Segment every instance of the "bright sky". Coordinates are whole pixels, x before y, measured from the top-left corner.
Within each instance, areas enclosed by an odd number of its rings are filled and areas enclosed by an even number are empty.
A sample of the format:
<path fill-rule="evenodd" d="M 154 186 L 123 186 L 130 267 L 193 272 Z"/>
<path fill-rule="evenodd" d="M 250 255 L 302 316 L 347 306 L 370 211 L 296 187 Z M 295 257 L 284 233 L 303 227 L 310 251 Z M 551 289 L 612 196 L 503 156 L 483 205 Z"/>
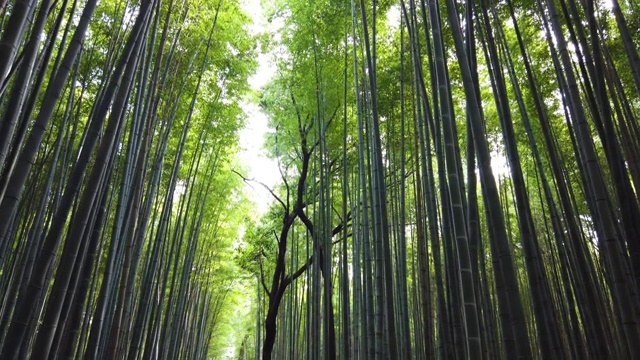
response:
<path fill-rule="evenodd" d="M 240 157 L 246 165 L 248 170 L 246 177 L 263 183 L 272 188 L 280 179 L 277 162 L 265 156 L 264 143 L 265 135 L 268 130 L 268 119 L 255 103 L 245 102 L 243 106 L 247 115 L 245 127 L 240 133 Z M 259 66 L 255 74 L 249 78 L 250 85 L 257 90 L 267 83 L 275 72 L 275 67 L 269 60 L 269 55 L 262 54 L 257 58 Z M 253 24 L 249 30 L 256 33 L 264 30 L 268 25 L 264 18 L 259 0 L 243 0 L 243 6 L 246 12 L 253 18 Z M 257 183 L 246 185 L 248 193 L 257 206 L 257 214 L 265 213 L 273 198 L 265 188 Z"/>
<path fill-rule="evenodd" d="M 239 158 L 245 164 L 244 168 L 247 172 L 243 174 L 246 178 L 258 181 L 272 188 L 279 182 L 280 178 L 277 162 L 268 158 L 265 154 L 264 145 L 265 135 L 269 129 L 267 116 L 263 113 L 257 105 L 245 100 L 242 105 L 246 115 L 245 127 L 240 131 L 240 149 Z M 265 213 L 273 199 L 267 190 L 258 183 L 245 184 L 246 193 L 256 205 L 256 211 L 252 213 L 256 218 Z M 268 82 L 275 72 L 275 66 L 270 63 L 268 55 L 260 54 L 258 58 L 258 69 L 248 80 L 253 89 L 258 90 Z M 259 0 L 242 0 L 241 4 L 246 13 L 252 17 L 253 23 L 249 29 L 252 33 L 258 33 L 267 27 Z M 237 346 L 240 341 L 230 341 L 227 350 L 223 355 L 223 359 L 234 359 L 237 355 Z M 235 309 L 239 316 L 244 316 L 249 307 L 241 309 Z M 237 332 L 233 336 L 244 336 L 244 333 Z M 250 294 L 246 301 L 250 303 Z M 236 170 L 241 172 L 241 168 Z"/>

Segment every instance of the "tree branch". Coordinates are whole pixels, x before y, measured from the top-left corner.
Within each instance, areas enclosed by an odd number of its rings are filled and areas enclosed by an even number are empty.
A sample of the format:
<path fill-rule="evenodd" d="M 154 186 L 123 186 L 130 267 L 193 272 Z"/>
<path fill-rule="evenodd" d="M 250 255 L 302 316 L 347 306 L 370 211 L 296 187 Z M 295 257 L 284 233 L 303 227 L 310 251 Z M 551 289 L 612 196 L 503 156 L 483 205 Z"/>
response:
<path fill-rule="evenodd" d="M 271 293 L 268 289 L 266 285 L 264 280 L 265 280 L 263 267 L 262 262 L 262 258 L 260 255 L 258 260 L 260 269 L 260 277 L 261 283 L 263 287 L 264 291 L 265 291 L 269 298 L 271 298 Z M 263 254 L 262 248 L 261 251 Z"/>
<path fill-rule="evenodd" d="M 303 266 L 298 269 L 297 271 L 290 275 L 285 278 L 283 284 L 287 284 L 284 286 L 287 286 L 292 282 L 295 280 L 305 272 L 308 268 L 308 267 L 312 265 L 314 260 L 314 256 L 312 255 Z"/>
<path fill-rule="evenodd" d="M 298 216 L 303 223 L 307 229 L 311 234 L 314 239 L 315 237 L 315 229 L 313 224 L 311 221 L 303 211 L 298 212 Z M 332 233 L 331 232 L 332 237 L 340 233 L 343 229 L 343 228 L 346 221 L 347 224 L 351 217 L 351 212 L 348 212 L 347 217 L 347 218 L 335 227 L 333 228 Z"/>
<path fill-rule="evenodd" d="M 231 171 L 238 175 L 238 176 L 242 178 L 243 181 L 253 188 L 253 186 L 249 183 L 252 182 L 257 183 L 266 189 L 282 206 L 284 208 L 285 212 L 288 212 L 288 206 L 276 195 L 272 189 L 265 184 L 257 180 L 247 178 L 237 171 L 232 169 Z"/>

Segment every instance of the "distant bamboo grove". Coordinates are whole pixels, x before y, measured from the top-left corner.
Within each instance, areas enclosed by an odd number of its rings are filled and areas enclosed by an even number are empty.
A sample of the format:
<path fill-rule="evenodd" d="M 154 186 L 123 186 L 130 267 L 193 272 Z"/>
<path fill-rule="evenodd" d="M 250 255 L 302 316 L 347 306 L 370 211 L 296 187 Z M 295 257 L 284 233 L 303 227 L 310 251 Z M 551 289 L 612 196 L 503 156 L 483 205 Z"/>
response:
<path fill-rule="evenodd" d="M 579 359 L 640 359 L 640 6 L 636 0 L 466 0 L 275 0 L 262 3 L 263 25 L 250 25 L 258 4 L 232 0 L 0 0 L 0 359 Z M 240 129 L 256 120 L 244 111 L 251 101 L 270 119 L 264 149 L 277 164 L 281 182 L 271 188 L 250 176 L 240 157 Z M 260 52 L 276 71 L 260 90 L 251 87 Z M 258 214 L 247 193 L 264 186 L 272 203 L 265 214 Z"/>

